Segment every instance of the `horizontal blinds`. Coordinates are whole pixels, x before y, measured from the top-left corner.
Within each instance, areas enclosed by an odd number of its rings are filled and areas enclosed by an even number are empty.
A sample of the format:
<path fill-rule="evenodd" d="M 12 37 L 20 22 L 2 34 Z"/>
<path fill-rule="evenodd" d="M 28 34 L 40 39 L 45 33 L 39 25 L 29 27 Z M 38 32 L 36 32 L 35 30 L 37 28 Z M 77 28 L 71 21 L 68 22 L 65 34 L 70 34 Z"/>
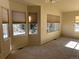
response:
<path fill-rule="evenodd" d="M 52 23 L 60 23 L 60 16 L 52 15 L 48 14 L 47 17 L 47 22 Z"/>
<path fill-rule="evenodd" d="M 13 23 L 25 23 L 26 21 L 26 13 L 24 12 L 13 11 L 12 14 L 13 19 Z"/>
<path fill-rule="evenodd" d="M 30 18 L 29 17 L 29 22 L 33 23 L 37 23 L 37 13 L 30 13 L 28 14 Z"/>
<path fill-rule="evenodd" d="M 4 23 L 8 23 L 9 19 L 9 17 L 8 10 L 4 8 L 2 8 L 2 22 Z"/>

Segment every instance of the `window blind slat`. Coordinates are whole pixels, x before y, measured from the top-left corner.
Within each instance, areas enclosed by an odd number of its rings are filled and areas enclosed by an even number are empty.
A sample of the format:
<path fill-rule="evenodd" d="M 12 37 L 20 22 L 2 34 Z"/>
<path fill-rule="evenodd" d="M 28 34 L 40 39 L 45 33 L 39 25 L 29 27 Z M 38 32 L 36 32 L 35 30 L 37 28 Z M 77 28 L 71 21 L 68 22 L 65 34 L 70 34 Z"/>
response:
<path fill-rule="evenodd" d="M 9 14 L 8 16 L 8 10 L 4 8 L 2 8 L 2 17 L 3 21 L 1 22 L 6 23 L 8 23 L 9 19 L 8 18 Z"/>
<path fill-rule="evenodd" d="M 23 12 L 13 11 L 12 13 L 13 19 L 13 23 L 25 23 L 26 22 L 25 19 L 26 21 L 26 16 L 25 12 Z"/>
<path fill-rule="evenodd" d="M 47 17 L 47 22 L 50 23 L 60 23 L 60 16 L 59 16 L 48 14 Z"/>
<path fill-rule="evenodd" d="M 31 18 L 30 22 L 33 23 L 37 23 L 37 13 L 30 13 L 28 14 Z"/>

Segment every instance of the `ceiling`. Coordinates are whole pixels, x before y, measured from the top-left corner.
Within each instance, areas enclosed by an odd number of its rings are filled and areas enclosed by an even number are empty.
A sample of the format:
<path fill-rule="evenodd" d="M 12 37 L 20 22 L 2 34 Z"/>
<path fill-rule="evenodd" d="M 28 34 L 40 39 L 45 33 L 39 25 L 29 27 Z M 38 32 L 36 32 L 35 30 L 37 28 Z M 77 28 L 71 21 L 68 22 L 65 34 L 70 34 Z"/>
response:
<path fill-rule="evenodd" d="M 13 0 L 15 1 L 26 4 L 31 5 L 40 5 L 45 3 L 45 0 Z"/>
<path fill-rule="evenodd" d="M 56 2 L 56 6 L 63 12 L 74 11 L 79 11 L 79 0 L 62 0 L 57 3 Z"/>
<path fill-rule="evenodd" d="M 59 0 L 58 2 L 54 4 L 55 6 L 56 7 L 62 12 L 74 11 L 78 11 L 79 9 L 79 0 Z M 45 1 L 47 0 L 15 0 L 17 1 L 25 4 L 29 4 L 40 5 L 47 3 L 50 3 Z M 53 5 L 52 3 L 51 5 Z"/>

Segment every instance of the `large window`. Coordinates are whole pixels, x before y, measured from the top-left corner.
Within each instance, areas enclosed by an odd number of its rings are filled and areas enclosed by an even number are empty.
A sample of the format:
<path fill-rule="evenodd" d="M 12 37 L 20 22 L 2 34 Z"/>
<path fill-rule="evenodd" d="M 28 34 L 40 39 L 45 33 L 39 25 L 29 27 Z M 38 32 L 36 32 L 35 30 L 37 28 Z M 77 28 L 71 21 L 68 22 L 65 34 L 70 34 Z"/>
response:
<path fill-rule="evenodd" d="M 61 30 L 60 29 L 60 16 L 55 15 L 47 14 L 47 32 L 53 32 Z"/>
<path fill-rule="evenodd" d="M 76 16 L 75 19 L 75 32 L 79 32 L 79 16 Z"/>
<path fill-rule="evenodd" d="M 25 34 L 25 24 L 13 24 L 13 35 L 21 35 Z"/>
<path fill-rule="evenodd" d="M 3 37 L 4 39 L 8 38 L 8 24 L 2 24 L 3 28 Z"/>
<path fill-rule="evenodd" d="M 60 23 L 48 23 L 47 26 L 47 32 L 53 32 L 61 30 L 60 29 Z"/>

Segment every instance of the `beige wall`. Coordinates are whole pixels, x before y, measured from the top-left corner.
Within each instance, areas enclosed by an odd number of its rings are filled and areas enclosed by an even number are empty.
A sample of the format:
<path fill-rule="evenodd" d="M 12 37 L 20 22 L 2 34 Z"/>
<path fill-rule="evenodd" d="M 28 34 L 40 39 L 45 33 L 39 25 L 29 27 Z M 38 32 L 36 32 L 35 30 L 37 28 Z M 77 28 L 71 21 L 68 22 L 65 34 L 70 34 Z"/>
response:
<path fill-rule="evenodd" d="M 10 9 L 13 10 L 17 11 L 26 12 L 27 10 L 27 6 L 18 2 L 11 0 L 10 1 Z"/>
<path fill-rule="evenodd" d="M 60 31 L 48 33 L 47 32 L 46 27 L 47 29 L 47 14 L 49 14 L 61 16 L 61 14 L 53 5 L 49 4 L 44 4 L 42 5 L 41 6 L 41 21 L 40 19 L 41 23 L 41 44 L 45 43 L 51 40 L 58 38 L 60 35 Z"/>
<path fill-rule="evenodd" d="M 20 36 L 14 36 L 12 40 L 12 44 L 14 50 L 15 49 L 21 48 L 28 45 L 28 37 L 27 33 L 28 35 L 27 29 L 29 28 L 26 28 L 26 35 Z M 26 13 L 26 18 L 27 16 L 27 6 L 23 4 L 10 0 L 10 7 L 11 11 L 15 11 L 24 12 Z"/>
<path fill-rule="evenodd" d="M 63 17 L 62 24 L 63 24 L 62 27 L 62 35 L 65 36 L 71 37 L 74 38 L 79 38 L 79 32 L 75 32 L 75 31 L 74 27 L 75 28 L 74 24 L 75 20 L 75 16 L 79 16 L 79 11 L 75 11 L 71 12 L 66 12 L 61 15 L 63 15 L 62 19 Z"/>
<path fill-rule="evenodd" d="M 0 6 L 7 8 L 9 8 L 9 0 L 5 0 L 4 2 L 4 0 L 0 0 Z"/>

